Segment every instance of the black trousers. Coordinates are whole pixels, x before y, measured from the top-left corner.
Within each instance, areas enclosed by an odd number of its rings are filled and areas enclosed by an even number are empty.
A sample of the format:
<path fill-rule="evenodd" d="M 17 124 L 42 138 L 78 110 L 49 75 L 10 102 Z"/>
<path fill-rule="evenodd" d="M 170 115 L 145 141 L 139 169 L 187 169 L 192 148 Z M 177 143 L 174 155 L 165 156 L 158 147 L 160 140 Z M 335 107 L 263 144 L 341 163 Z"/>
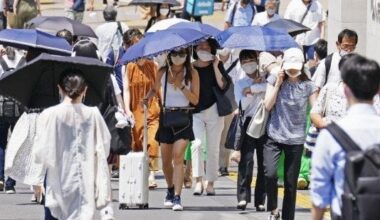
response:
<path fill-rule="evenodd" d="M 241 133 L 241 144 L 240 148 L 241 154 L 241 159 L 238 166 L 237 196 L 238 201 L 245 200 L 247 201 L 247 203 L 251 202 L 251 185 L 253 173 L 254 158 L 253 160 L 255 150 L 256 148 L 257 162 L 258 169 L 254 196 L 254 203 L 255 207 L 260 205 L 264 205 L 266 196 L 265 191 L 264 169 L 263 160 L 263 146 L 265 141 L 265 137 L 257 139 L 253 138 L 246 134 L 246 130 L 248 126 L 251 119 L 250 117 L 247 117 L 245 121 L 244 126 Z"/>
<path fill-rule="evenodd" d="M 301 158 L 303 151 L 303 145 L 290 145 L 282 144 L 275 142 L 272 138 L 267 137 L 264 146 L 263 154 L 264 156 L 265 178 L 267 196 L 268 200 L 267 206 L 267 210 L 271 211 L 277 208 L 278 188 L 277 182 L 278 180 L 277 171 L 279 159 L 282 151 L 284 151 L 285 155 L 284 178 L 284 197 L 282 209 L 282 219 L 287 220 L 294 220 L 296 196 L 297 182 L 299 173 Z"/>

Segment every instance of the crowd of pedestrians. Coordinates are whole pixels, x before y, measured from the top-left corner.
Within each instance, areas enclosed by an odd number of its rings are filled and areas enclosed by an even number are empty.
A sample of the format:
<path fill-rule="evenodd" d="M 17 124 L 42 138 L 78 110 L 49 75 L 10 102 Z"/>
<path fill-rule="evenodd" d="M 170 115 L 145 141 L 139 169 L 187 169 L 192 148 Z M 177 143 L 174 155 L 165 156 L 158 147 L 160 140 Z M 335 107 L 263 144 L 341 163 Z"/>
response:
<path fill-rule="evenodd" d="M 106 6 L 103 12 L 105 22 L 96 29 L 97 43 L 85 38 L 79 38 L 67 30 L 61 30 L 56 35 L 67 40 L 73 47 L 72 56 L 94 58 L 114 66 L 107 92 L 114 94 L 122 117 L 131 124 L 132 151 L 143 151 L 144 129 L 148 132 L 149 180 L 149 189 L 158 187 L 155 177 L 160 168 L 159 162 L 161 157 L 167 190 L 163 205 L 177 211 L 183 210 L 181 194 L 182 187 L 193 188 L 193 196 L 214 196 L 218 194 L 215 184 L 219 176 L 229 176 L 228 165 L 233 161 L 238 164 L 237 195 L 237 209 L 245 210 L 251 200 L 254 163 L 258 164 L 253 206 L 257 212 L 268 211 L 270 220 L 284 219 L 293 220 L 295 215 L 297 188 L 307 188 L 310 184 L 313 206 L 313 220 L 321 219 L 326 208 L 331 205 L 333 216 L 341 219 L 342 207 L 344 155 L 341 145 L 325 129 L 336 122 L 364 149 L 379 142 L 379 126 L 368 126 L 379 120 L 380 106 L 379 92 L 380 70 L 377 63 L 354 53 L 359 38 L 355 30 L 343 29 L 337 37 L 336 52 L 327 54 L 327 43 L 324 39 L 326 14 L 319 0 L 292 0 L 287 7 L 283 18 L 290 19 L 311 29 L 294 37 L 299 46 L 279 52 L 270 52 L 242 49 L 220 48 L 216 40 L 212 38 L 200 41 L 196 45 L 170 51 L 151 59 L 142 58 L 135 62 L 121 63 L 121 59 L 131 46 L 136 45 L 145 36 L 142 32 L 117 21 L 117 9 L 112 6 Z M 15 193 L 16 181 L 32 186 L 33 194 L 32 201 L 45 204 L 45 219 L 94 219 L 96 208 L 101 209 L 102 220 L 113 219 L 110 177 L 118 177 L 119 155 L 110 152 L 111 136 L 102 116 L 103 108 L 89 107 L 82 103 L 89 87 L 82 73 L 71 70 L 63 74 L 56 88 L 61 103 L 47 109 L 35 102 L 36 108 L 20 109 L 14 120 L 0 120 L 0 190 L 5 189 L 6 193 Z M 278 12 L 279 0 L 256 1 L 237 0 L 229 2 L 224 22 L 224 28 L 255 25 L 260 26 L 282 19 Z M 16 0 L 11 7 L 4 1 L 4 15 L 1 20 L 11 28 L 22 28 L 26 22 L 40 13 L 40 1 Z M 30 50 L 26 52 L 7 46 L 0 60 L 1 73 L 27 64 L 44 51 Z M 156 23 L 176 16 L 170 5 L 157 4 L 146 26 L 145 32 Z M 65 10 L 69 18 L 81 22 L 85 8 L 85 0 L 66 1 Z M 250 132 L 253 119 L 260 110 L 267 116 L 263 134 L 252 136 Z M 167 110 L 180 112 L 184 123 L 176 127 L 164 125 L 164 114 Z M 221 115 L 218 106 L 219 94 L 227 97 L 233 109 L 228 115 Z M 278 185 L 285 187 L 282 208 L 278 207 Z M 144 104 L 148 107 L 147 127 L 144 127 Z M 89 0 L 87 10 L 93 10 L 95 1 Z M 4 102 L 5 97 L 0 96 L 0 103 Z"/>

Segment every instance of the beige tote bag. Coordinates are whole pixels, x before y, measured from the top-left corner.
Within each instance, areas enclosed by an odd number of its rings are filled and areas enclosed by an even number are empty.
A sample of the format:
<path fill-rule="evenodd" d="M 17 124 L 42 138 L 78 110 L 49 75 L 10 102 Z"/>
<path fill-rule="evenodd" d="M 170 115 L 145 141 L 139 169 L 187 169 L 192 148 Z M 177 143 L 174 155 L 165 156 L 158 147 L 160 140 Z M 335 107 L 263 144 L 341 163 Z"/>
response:
<path fill-rule="evenodd" d="M 254 116 L 251 120 L 248 126 L 246 133 L 250 136 L 254 138 L 259 138 L 265 134 L 266 126 L 269 114 L 269 110 L 268 112 L 265 107 L 264 100 L 261 100 L 257 108 L 257 110 Z"/>

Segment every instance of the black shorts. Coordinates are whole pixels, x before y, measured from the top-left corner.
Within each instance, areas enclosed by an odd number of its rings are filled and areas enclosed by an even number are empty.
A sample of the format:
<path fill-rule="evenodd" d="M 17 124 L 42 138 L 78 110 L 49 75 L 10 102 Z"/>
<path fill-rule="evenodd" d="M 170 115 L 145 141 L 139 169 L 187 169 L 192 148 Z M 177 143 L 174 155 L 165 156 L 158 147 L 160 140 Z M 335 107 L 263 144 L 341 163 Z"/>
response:
<path fill-rule="evenodd" d="M 182 139 L 192 141 L 195 139 L 193 131 L 192 116 L 191 114 L 189 117 L 190 118 L 189 123 L 187 126 L 179 128 L 170 128 L 162 126 L 162 115 L 160 118 L 159 128 L 158 129 L 155 138 L 158 142 L 166 144 L 172 144 L 176 141 Z"/>

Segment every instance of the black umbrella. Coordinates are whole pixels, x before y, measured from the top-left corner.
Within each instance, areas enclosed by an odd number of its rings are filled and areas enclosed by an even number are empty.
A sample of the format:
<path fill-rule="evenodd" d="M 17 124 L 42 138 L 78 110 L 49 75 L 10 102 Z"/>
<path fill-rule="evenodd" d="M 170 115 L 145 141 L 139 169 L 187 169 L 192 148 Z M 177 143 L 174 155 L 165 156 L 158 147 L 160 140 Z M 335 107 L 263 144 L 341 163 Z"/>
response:
<path fill-rule="evenodd" d="M 131 5 L 139 5 L 156 4 L 167 4 L 173 6 L 177 6 L 181 4 L 178 1 L 174 0 L 133 0 L 128 4 Z"/>
<path fill-rule="evenodd" d="M 69 31 L 74 35 L 79 36 L 85 36 L 89 37 L 98 38 L 97 37 L 92 28 L 89 26 L 73 20 L 69 18 L 61 16 L 38 16 L 34 18 L 27 22 L 25 27 L 29 29 L 37 29 L 54 35 L 59 31 L 63 29 L 65 29 Z"/>
<path fill-rule="evenodd" d="M 12 97 L 28 108 L 45 108 L 55 105 L 59 103 L 58 85 L 61 74 L 66 70 L 71 69 L 76 69 L 82 72 L 88 84 L 88 88 L 85 99 L 85 104 L 92 106 L 98 105 L 100 102 L 104 101 L 104 96 L 107 82 L 109 79 L 112 67 L 94 58 L 76 57 L 68 57 L 46 54 L 42 54 L 24 66 L 9 72 L 4 73 L 0 80 L 0 94 Z"/>
<path fill-rule="evenodd" d="M 265 25 L 265 27 L 268 27 L 274 29 L 285 31 L 287 32 L 293 37 L 297 35 L 311 30 L 311 29 L 298 22 L 288 19 L 278 19 L 278 20 L 271 22 Z"/>

